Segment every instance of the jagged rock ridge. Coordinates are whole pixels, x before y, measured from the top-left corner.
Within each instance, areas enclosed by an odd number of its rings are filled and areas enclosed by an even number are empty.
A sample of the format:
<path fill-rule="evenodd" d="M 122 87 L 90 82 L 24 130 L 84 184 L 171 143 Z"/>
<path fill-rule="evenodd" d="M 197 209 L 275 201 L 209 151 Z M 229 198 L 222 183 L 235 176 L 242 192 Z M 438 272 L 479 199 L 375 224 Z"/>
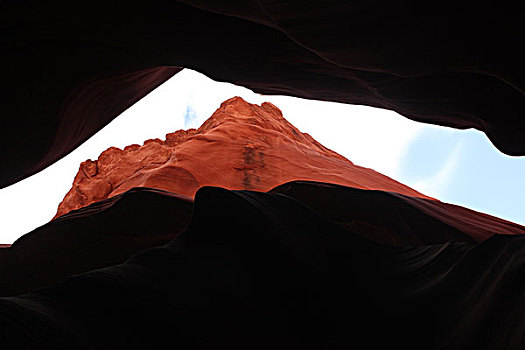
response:
<path fill-rule="evenodd" d="M 283 183 L 294 180 L 306 180 L 326 182 L 359 188 L 389 191 L 421 198 L 428 197 L 396 181 L 373 170 L 355 165 L 351 161 L 322 145 L 307 134 L 301 132 L 284 118 L 281 111 L 271 103 L 251 104 L 237 96 L 224 102 L 200 128 L 179 131 L 167 134 L 165 140 L 156 139 L 148 140 L 141 146 L 135 144 L 126 147 L 122 150 L 114 147 L 107 149 L 95 161 L 89 160 L 82 163 L 71 188 L 58 208 L 57 217 L 70 211 L 103 199 L 123 193 L 134 187 L 149 187 L 169 191 L 192 198 L 198 188 L 209 185 L 222 187 L 234 190 L 251 190 L 266 191 Z"/>

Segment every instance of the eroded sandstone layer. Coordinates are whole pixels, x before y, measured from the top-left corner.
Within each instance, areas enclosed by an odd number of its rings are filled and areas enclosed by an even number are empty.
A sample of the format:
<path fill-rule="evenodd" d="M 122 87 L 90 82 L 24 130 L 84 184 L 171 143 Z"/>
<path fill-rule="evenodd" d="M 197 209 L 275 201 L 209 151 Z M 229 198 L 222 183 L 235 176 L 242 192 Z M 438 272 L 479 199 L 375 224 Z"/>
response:
<path fill-rule="evenodd" d="M 190 197 L 202 186 L 218 186 L 233 190 L 251 190 L 266 191 L 283 183 L 294 180 L 307 180 L 325 182 L 365 189 L 389 191 L 415 197 L 430 198 L 396 181 L 373 170 L 355 165 L 351 161 L 322 145 L 307 134 L 301 132 L 285 119 L 279 109 L 268 101 L 260 105 L 251 104 L 237 96 L 224 102 L 199 129 L 181 130 L 166 135 L 166 140 L 155 139 L 146 141 L 142 146 L 136 145 L 127 146 L 123 150 L 113 147 L 105 150 L 96 161 L 88 160 L 81 164 L 71 189 L 59 206 L 56 217 L 97 201 L 120 194 L 134 187 L 149 187 L 168 191 Z"/>

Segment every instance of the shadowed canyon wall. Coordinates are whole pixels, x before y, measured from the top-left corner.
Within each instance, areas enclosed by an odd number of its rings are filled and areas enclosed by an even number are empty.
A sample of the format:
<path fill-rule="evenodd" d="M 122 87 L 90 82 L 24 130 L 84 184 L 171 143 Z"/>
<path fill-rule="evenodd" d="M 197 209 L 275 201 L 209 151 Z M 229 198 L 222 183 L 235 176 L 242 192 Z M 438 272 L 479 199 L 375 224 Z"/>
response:
<path fill-rule="evenodd" d="M 393 110 L 414 120 L 459 128 L 476 128 L 483 131 L 502 152 L 514 155 L 525 155 L 524 52 L 518 44 L 524 31 L 523 11 L 503 3 L 446 1 L 433 4 L 423 4 L 417 1 L 360 1 L 354 2 L 280 1 L 151 1 L 146 4 L 72 3 L 58 0 L 44 3 L 4 1 L 0 4 L 0 42 L 3 48 L 3 109 L 0 162 L 4 168 L 0 176 L 0 186 L 4 187 L 37 172 L 67 154 L 156 86 L 175 74 L 182 67 L 189 67 L 220 81 L 227 81 L 247 87 L 259 93 L 292 95 L 305 98 L 368 105 Z"/>

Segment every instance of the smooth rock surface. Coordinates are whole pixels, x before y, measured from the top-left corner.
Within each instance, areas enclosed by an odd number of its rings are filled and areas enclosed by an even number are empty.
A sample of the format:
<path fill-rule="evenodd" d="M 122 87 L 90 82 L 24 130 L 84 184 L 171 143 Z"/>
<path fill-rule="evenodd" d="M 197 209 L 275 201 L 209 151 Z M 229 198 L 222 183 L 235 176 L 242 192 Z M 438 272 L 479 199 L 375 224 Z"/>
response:
<path fill-rule="evenodd" d="M 495 235 L 481 243 L 453 242 L 415 247 L 393 247 L 369 241 L 334 223 L 299 201 L 283 194 L 204 187 L 197 192 L 191 222 L 186 230 L 165 246 L 144 250 L 121 264 L 74 276 L 64 282 L 22 295 L 0 299 L 0 338 L 5 349 L 73 348 L 77 349 L 160 348 L 169 344 L 179 348 L 204 349 L 216 348 L 247 349 L 285 348 L 290 349 L 362 348 L 381 349 L 523 349 L 525 342 L 524 297 L 525 235 Z M 170 232 L 169 217 L 161 217 L 155 232 Z M 126 207 L 129 216 L 136 214 L 135 204 Z M 71 232 L 82 230 L 81 223 L 72 223 Z M 126 225 L 126 216 L 112 223 Z M 49 224 L 61 225 L 60 219 Z M 404 235 L 394 230 L 391 234 Z"/>
<path fill-rule="evenodd" d="M 413 197 L 396 193 L 373 190 L 364 190 L 332 184 L 302 181 L 295 181 L 275 187 L 269 192 L 284 194 L 302 202 L 339 225 L 366 239 L 393 246 L 420 246 L 450 242 L 481 242 L 496 234 L 505 235 L 525 235 L 525 227 L 493 216 L 456 205 L 428 199 Z"/>
<path fill-rule="evenodd" d="M 190 222 L 193 204 L 190 198 L 154 189 L 144 188 L 135 188 L 124 193 L 69 213 L 21 237 L 8 248 L 0 249 L 0 296 L 14 295 L 27 292 L 48 285 L 62 281 L 74 275 L 100 268 L 122 263 L 134 254 L 144 249 L 166 244 L 184 230 Z"/>
<path fill-rule="evenodd" d="M 191 198 L 152 188 L 138 187 L 123 193 L 72 211 L 21 237 L 10 248 L 0 249 L 0 296 L 16 295 L 62 281 L 76 274 L 121 263 L 144 249 L 166 244 L 186 230 L 192 216 L 193 204 Z M 354 236 L 385 246 L 410 247 L 426 247 L 433 250 L 433 245 L 454 245 L 462 242 L 472 244 L 486 240 L 495 235 L 525 235 L 525 230 L 523 226 L 465 208 L 429 199 L 412 197 L 391 192 L 360 189 L 325 183 L 305 181 L 293 181 L 281 185 L 268 191 L 272 195 L 285 196 L 301 203 Z"/>

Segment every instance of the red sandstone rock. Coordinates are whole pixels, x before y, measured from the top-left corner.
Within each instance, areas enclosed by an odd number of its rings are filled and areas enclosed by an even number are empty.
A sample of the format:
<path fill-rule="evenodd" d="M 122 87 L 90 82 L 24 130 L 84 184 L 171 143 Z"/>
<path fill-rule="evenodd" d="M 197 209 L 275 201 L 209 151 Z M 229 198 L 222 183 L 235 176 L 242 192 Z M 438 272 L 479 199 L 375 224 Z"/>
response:
<path fill-rule="evenodd" d="M 96 161 L 88 160 L 81 164 L 71 189 L 59 206 L 56 217 L 92 203 L 124 192 L 134 187 L 148 187 L 165 190 L 186 196 L 193 197 L 198 188 L 209 185 L 227 188 L 266 191 L 283 183 L 294 180 L 308 180 L 332 183 L 359 188 L 389 191 L 416 197 L 429 198 L 406 186 L 373 170 L 355 165 L 344 157 L 328 149 L 316 141 L 308 134 L 302 133 L 285 119 L 277 107 L 267 102 L 260 106 L 248 103 L 238 96 L 224 102 L 199 129 L 181 130 L 166 135 L 166 140 L 147 140 L 143 146 L 133 145 L 120 149 L 112 147 L 103 152 Z"/>

